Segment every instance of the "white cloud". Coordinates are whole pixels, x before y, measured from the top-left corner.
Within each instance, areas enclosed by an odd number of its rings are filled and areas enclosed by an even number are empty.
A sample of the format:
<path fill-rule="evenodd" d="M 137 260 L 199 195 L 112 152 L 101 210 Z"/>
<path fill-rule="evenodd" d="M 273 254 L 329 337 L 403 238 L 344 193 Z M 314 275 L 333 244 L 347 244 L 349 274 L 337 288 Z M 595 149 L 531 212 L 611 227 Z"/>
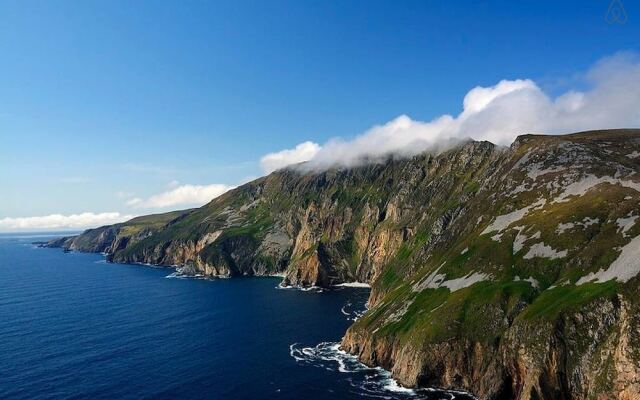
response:
<path fill-rule="evenodd" d="M 127 205 L 137 208 L 161 208 L 179 206 L 201 206 L 231 189 L 235 187 L 222 184 L 200 185 L 192 185 L 188 184 L 179 186 L 175 181 L 170 184 L 170 190 L 151 196 L 146 199 L 136 197 L 131 199 L 126 202 Z"/>
<path fill-rule="evenodd" d="M 533 81 L 528 79 L 504 80 L 491 87 L 476 87 L 470 90 L 463 99 L 463 111 L 456 116 L 443 115 L 426 122 L 414 120 L 404 114 L 382 125 L 376 126 L 351 140 L 333 139 L 321 146 L 311 142 L 304 142 L 293 149 L 270 154 L 262 158 L 261 165 L 266 173 L 308 159 L 303 169 L 324 169 L 333 166 L 353 166 L 390 156 L 401 157 L 413 156 L 428 149 L 445 148 L 464 139 L 487 140 L 500 145 L 509 145 L 519 134 L 534 133 L 560 134 L 596 129 L 632 127 L 640 127 L 640 59 L 636 53 L 620 53 L 601 60 L 582 76 L 580 82 L 588 89 L 584 90 L 569 90 L 555 97 L 546 93 Z"/>
<path fill-rule="evenodd" d="M 123 215 L 117 212 L 93 213 L 89 211 L 84 213 L 68 215 L 57 214 L 53 214 L 45 216 L 27 217 L 20 217 L 14 218 L 8 217 L 0 219 L 0 231 L 28 231 L 66 229 L 83 229 L 90 228 L 122 222 L 126 221 L 134 217 L 133 215 Z"/>
<path fill-rule="evenodd" d="M 286 166 L 310 160 L 320 151 L 321 147 L 316 143 L 310 141 L 306 141 L 297 145 L 294 149 L 287 149 L 277 152 L 267 154 L 260 159 L 260 165 L 263 171 L 267 174 Z"/>
<path fill-rule="evenodd" d="M 620 53 L 601 60 L 574 82 L 583 86 L 579 89 L 570 89 L 559 95 L 548 94 L 537 84 L 530 79 L 504 80 L 491 87 L 475 87 L 468 92 L 462 102 L 463 110 L 457 116 L 443 115 L 428 121 L 418 121 L 402 115 L 384 124 L 376 126 L 349 140 L 333 139 L 321 146 L 311 141 L 300 143 L 294 148 L 268 154 L 261 158 L 260 165 L 266 174 L 289 165 L 308 161 L 303 168 L 323 169 L 333 166 L 353 166 L 391 156 L 408 157 L 430 149 L 445 148 L 466 138 L 490 141 L 497 144 L 508 145 L 520 134 L 531 133 L 561 134 L 594 129 L 640 127 L 640 59 L 636 53 Z M 133 216 L 114 213 L 87 213 L 68 215 L 55 214 L 41 217 L 9 218 L 0 219 L 0 230 L 77 229 L 120 222 Z M 129 198 L 127 205 L 137 208 L 158 208 L 202 205 L 234 187 L 222 184 L 202 185 L 182 185 L 173 181 L 165 192 L 146 198 Z M 125 167 L 131 171 L 173 173 L 172 169 L 159 170 L 152 166 L 131 164 Z M 121 192 L 116 195 L 123 198 L 132 197 L 130 193 Z M 84 179 L 72 178 L 69 182 L 80 182 Z"/>

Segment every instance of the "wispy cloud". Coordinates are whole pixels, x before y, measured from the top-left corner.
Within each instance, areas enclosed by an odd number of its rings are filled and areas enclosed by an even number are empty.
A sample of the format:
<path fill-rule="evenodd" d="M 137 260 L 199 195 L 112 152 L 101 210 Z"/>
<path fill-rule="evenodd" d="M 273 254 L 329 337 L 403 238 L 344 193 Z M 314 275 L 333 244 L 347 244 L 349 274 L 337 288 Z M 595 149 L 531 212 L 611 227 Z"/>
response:
<path fill-rule="evenodd" d="M 429 149 L 445 148 L 466 138 L 490 141 L 497 144 L 508 145 L 520 134 L 529 133 L 561 134 L 585 130 L 640 126 L 640 59 L 637 54 L 628 52 L 618 54 L 601 60 L 585 73 L 579 74 L 580 79 L 572 79 L 576 85 L 584 86 L 587 90 L 569 90 L 558 96 L 551 96 L 531 79 L 504 80 L 491 87 L 476 87 L 470 90 L 463 99 L 463 111 L 456 116 L 443 115 L 428 121 L 419 121 L 402 115 L 382 125 L 376 126 L 350 140 L 333 139 L 321 146 L 312 142 L 304 142 L 292 149 L 269 154 L 263 158 L 261 163 L 265 172 L 303 161 L 309 161 L 302 168 L 320 170 L 335 166 L 349 167 L 389 157 L 406 157 L 415 155 Z"/>
<path fill-rule="evenodd" d="M 137 197 L 128 200 L 125 204 L 137 208 L 162 208 L 182 206 L 200 206 L 205 204 L 234 187 L 222 184 L 198 185 L 193 185 L 187 184 L 178 186 L 179 184 L 174 181 L 170 186 L 170 190 L 151 196 L 145 199 Z"/>
<path fill-rule="evenodd" d="M 8 217 L 0 219 L 0 231 L 10 232 L 15 231 L 57 230 L 72 229 L 83 229 L 123 222 L 134 217 L 134 215 L 124 215 L 117 212 L 107 212 L 101 213 L 85 212 L 83 213 L 67 215 L 57 214 L 53 214 L 44 216 L 24 217 L 18 217 L 14 218 Z"/>

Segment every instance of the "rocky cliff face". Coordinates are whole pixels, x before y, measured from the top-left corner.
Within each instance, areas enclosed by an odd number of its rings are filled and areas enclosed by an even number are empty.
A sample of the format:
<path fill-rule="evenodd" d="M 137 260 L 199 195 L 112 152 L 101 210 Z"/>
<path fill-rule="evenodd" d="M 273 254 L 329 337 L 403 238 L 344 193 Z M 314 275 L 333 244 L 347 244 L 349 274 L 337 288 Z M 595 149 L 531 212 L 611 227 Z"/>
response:
<path fill-rule="evenodd" d="M 91 231 L 50 244 L 76 250 L 108 252 L 109 260 L 182 266 L 185 273 L 226 276 L 284 274 L 283 284 L 328 286 L 347 281 L 369 282 L 372 286 L 368 312 L 348 330 L 342 346 L 368 364 L 386 367 L 406 386 L 431 385 L 469 390 L 486 399 L 640 398 L 640 337 L 638 286 L 640 267 L 640 164 L 640 130 L 614 130 L 559 136 L 522 136 L 509 148 L 499 148 L 488 142 L 469 142 L 440 154 L 429 154 L 346 169 L 306 173 L 294 168 L 282 170 L 235 189 L 198 209 L 149 217 Z"/>
<path fill-rule="evenodd" d="M 431 386 L 467 389 L 483 399 L 637 399 L 640 392 L 639 331 L 638 309 L 631 309 L 628 299 L 622 296 L 602 299 L 586 304 L 580 311 L 567 312 L 550 321 L 532 321 L 518 320 L 510 325 L 506 323 L 501 336 L 490 341 L 463 336 L 440 341 L 406 344 L 388 335 L 377 335 L 357 329 L 350 329 L 343 339 L 343 349 L 359 356 L 365 364 L 382 366 L 390 370 L 401 383 L 407 386 Z"/>

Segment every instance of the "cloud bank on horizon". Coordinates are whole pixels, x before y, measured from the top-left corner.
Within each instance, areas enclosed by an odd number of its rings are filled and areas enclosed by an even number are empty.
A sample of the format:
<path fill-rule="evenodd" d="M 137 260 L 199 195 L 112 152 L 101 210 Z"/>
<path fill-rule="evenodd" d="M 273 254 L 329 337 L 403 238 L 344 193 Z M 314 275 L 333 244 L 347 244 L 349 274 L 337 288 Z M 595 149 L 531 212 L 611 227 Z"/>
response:
<path fill-rule="evenodd" d="M 83 229 L 123 222 L 135 217 L 133 215 L 124 215 L 118 212 L 107 212 L 101 213 L 85 212 L 83 213 L 67 215 L 57 214 L 53 214 L 45 216 L 27 217 L 20 217 L 14 218 L 8 217 L 0 219 L 0 231 L 22 231 L 79 229 Z"/>
<path fill-rule="evenodd" d="M 68 230 L 80 230 L 118 223 L 127 221 L 141 214 L 129 214 L 117 212 L 105 212 L 101 213 L 86 212 L 77 214 L 66 215 L 60 214 L 52 214 L 43 216 L 23 217 L 6 217 L 0 219 L 0 232 Z M 162 209 L 166 210 L 172 208 L 199 207 L 235 187 L 222 184 L 200 185 L 193 185 L 189 184 L 181 185 L 177 182 L 172 182 L 167 191 L 145 198 L 132 197 L 125 202 L 129 206 L 138 209 Z M 131 197 L 130 193 L 119 192 L 117 196 L 122 198 Z"/>
<path fill-rule="evenodd" d="M 262 157 L 260 164 L 265 173 L 304 161 L 302 170 L 322 170 L 332 167 L 350 167 L 391 157 L 409 157 L 427 150 L 446 148 L 464 139 L 486 140 L 501 145 L 509 145 L 520 134 L 531 133 L 562 134 L 594 129 L 640 127 L 640 58 L 637 53 L 625 52 L 601 59 L 581 76 L 580 82 L 586 86 L 586 90 L 569 90 L 562 94 L 554 97 L 545 92 L 531 79 L 503 80 L 491 87 L 474 87 L 463 98 L 463 111 L 456 116 L 443 115 L 426 122 L 414 120 L 404 114 L 382 125 L 376 126 L 350 140 L 333 139 L 322 145 L 309 141 L 299 144 L 294 148 L 268 154 Z"/>

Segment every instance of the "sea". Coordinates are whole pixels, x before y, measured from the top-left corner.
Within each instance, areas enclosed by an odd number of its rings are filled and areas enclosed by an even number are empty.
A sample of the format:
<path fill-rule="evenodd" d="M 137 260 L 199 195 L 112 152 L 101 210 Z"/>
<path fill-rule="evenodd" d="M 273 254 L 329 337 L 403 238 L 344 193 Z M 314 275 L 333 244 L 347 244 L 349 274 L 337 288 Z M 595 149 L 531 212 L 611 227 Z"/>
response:
<path fill-rule="evenodd" d="M 34 242 L 50 240 L 56 235 L 32 234 L 0 234 L 0 399 L 448 399 L 473 399 L 464 393 L 427 389 L 416 391 L 400 387 L 384 369 L 367 367 L 340 350 L 338 344 L 347 327 L 365 311 L 368 288 L 341 287 L 330 290 L 304 290 L 278 288 L 281 278 L 273 277 L 218 279 L 199 279 L 179 277 L 171 268 L 107 263 L 103 255 L 73 252 L 65 253 L 59 249 L 39 248 Z"/>

